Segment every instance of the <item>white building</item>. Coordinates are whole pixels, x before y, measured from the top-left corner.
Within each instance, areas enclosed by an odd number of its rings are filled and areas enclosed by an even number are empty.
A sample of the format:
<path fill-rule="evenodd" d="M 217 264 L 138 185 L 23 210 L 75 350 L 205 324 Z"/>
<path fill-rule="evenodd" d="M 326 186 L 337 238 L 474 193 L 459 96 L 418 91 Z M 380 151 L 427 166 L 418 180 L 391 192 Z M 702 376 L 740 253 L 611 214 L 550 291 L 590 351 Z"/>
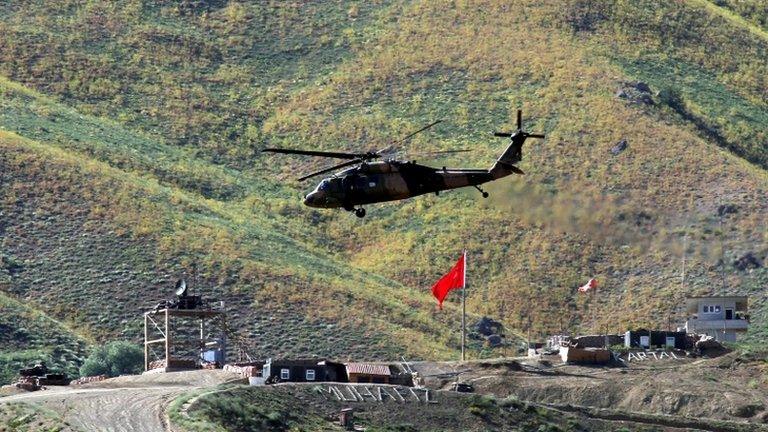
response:
<path fill-rule="evenodd" d="M 715 296 L 711 297 L 692 297 L 687 299 L 687 318 L 684 328 L 687 333 L 705 334 L 713 337 L 719 341 L 736 342 L 738 334 L 746 332 L 749 326 L 748 315 L 748 298 L 744 296 Z"/>

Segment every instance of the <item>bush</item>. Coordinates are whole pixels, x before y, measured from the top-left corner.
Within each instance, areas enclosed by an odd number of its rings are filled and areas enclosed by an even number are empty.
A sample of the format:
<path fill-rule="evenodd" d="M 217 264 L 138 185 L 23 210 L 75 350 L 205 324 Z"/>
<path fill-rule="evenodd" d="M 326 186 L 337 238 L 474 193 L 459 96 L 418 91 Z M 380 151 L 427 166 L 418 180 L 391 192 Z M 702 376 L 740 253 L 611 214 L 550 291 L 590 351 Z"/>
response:
<path fill-rule="evenodd" d="M 492 412 L 497 410 L 497 404 L 496 399 L 492 396 L 486 396 L 488 395 L 481 396 L 477 395 L 473 395 L 469 408 L 469 412 L 474 415 L 482 417 L 486 416 Z"/>
<path fill-rule="evenodd" d="M 140 374 L 143 368 L 144 355 L 140 347 L 129 342 L 123 341 L 115 341 L 95 349 L 91 355 L 86 359 L 80 369 L 80 376 L 106 375 L 112 377 L 128 374 Z"/>

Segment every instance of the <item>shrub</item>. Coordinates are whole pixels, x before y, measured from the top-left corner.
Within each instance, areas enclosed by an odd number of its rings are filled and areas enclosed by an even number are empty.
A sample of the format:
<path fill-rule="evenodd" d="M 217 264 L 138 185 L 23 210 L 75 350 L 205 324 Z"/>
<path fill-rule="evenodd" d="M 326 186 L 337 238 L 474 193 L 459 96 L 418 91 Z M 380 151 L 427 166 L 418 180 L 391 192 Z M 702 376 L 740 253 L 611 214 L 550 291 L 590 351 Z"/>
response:
<path fill-rule="evenodd" d="M 469 408 L 469 412 L 474 415 L 482 417 L 486 416 L 493 411 L 497 410 L 497 404 L 496 399 L 492 396 L 488 396 L 486 395 L 482 396 L 474 395 L 470 404 Z"/>
<path fill-rule="evenodd" d="M 137 345 L 124 341 L 114 341 L 95 349 L 91 355 L 86 359 L 80 369 L 81 376 L 107 375 L 111 377 L 128 374 L 137 374 L 141 372 L 143 367 L 143 352 Z"/>

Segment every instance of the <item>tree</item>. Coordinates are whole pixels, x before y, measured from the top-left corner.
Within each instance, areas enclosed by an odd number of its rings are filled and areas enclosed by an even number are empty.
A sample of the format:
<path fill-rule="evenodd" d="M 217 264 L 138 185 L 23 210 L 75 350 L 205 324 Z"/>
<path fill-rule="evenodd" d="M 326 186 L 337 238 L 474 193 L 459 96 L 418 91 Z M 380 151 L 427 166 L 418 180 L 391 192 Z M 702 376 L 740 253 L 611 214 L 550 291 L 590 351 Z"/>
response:
<path fill-rule="evenodd" d="M 143 353 L 140 347 L 127 341 L 114 341 L 95 349 L 91 355 L 86 359 L 80 369 L 80 376 L 106 375 L 111 377 L 128 374 L 137 374 L 141 372 L 143 367 Z"/>

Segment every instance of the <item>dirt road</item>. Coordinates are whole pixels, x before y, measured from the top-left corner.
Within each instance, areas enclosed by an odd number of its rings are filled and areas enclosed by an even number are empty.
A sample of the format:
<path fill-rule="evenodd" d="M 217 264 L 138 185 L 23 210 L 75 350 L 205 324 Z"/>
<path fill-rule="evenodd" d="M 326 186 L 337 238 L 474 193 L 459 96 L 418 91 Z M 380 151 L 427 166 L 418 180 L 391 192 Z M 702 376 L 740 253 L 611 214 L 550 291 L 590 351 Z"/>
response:
<path fill-rule="evenodd" d="M 224 382 L 239 380 L 238 375 L 221 371 L 189 371 L 172 373 L 115 378 L 101 382 L 78 386 L 53 388 L 49 390 L 20 394 L 0 398 L 0 404 L 18 402 L 34 403 L 59 413 L 63 419 L 73 426 L 84 431 L 135 432 L 160 432 L 170 430 L 166 416 L 166 409 L 169 402 L 185 391 L 211 387 Z"/>

